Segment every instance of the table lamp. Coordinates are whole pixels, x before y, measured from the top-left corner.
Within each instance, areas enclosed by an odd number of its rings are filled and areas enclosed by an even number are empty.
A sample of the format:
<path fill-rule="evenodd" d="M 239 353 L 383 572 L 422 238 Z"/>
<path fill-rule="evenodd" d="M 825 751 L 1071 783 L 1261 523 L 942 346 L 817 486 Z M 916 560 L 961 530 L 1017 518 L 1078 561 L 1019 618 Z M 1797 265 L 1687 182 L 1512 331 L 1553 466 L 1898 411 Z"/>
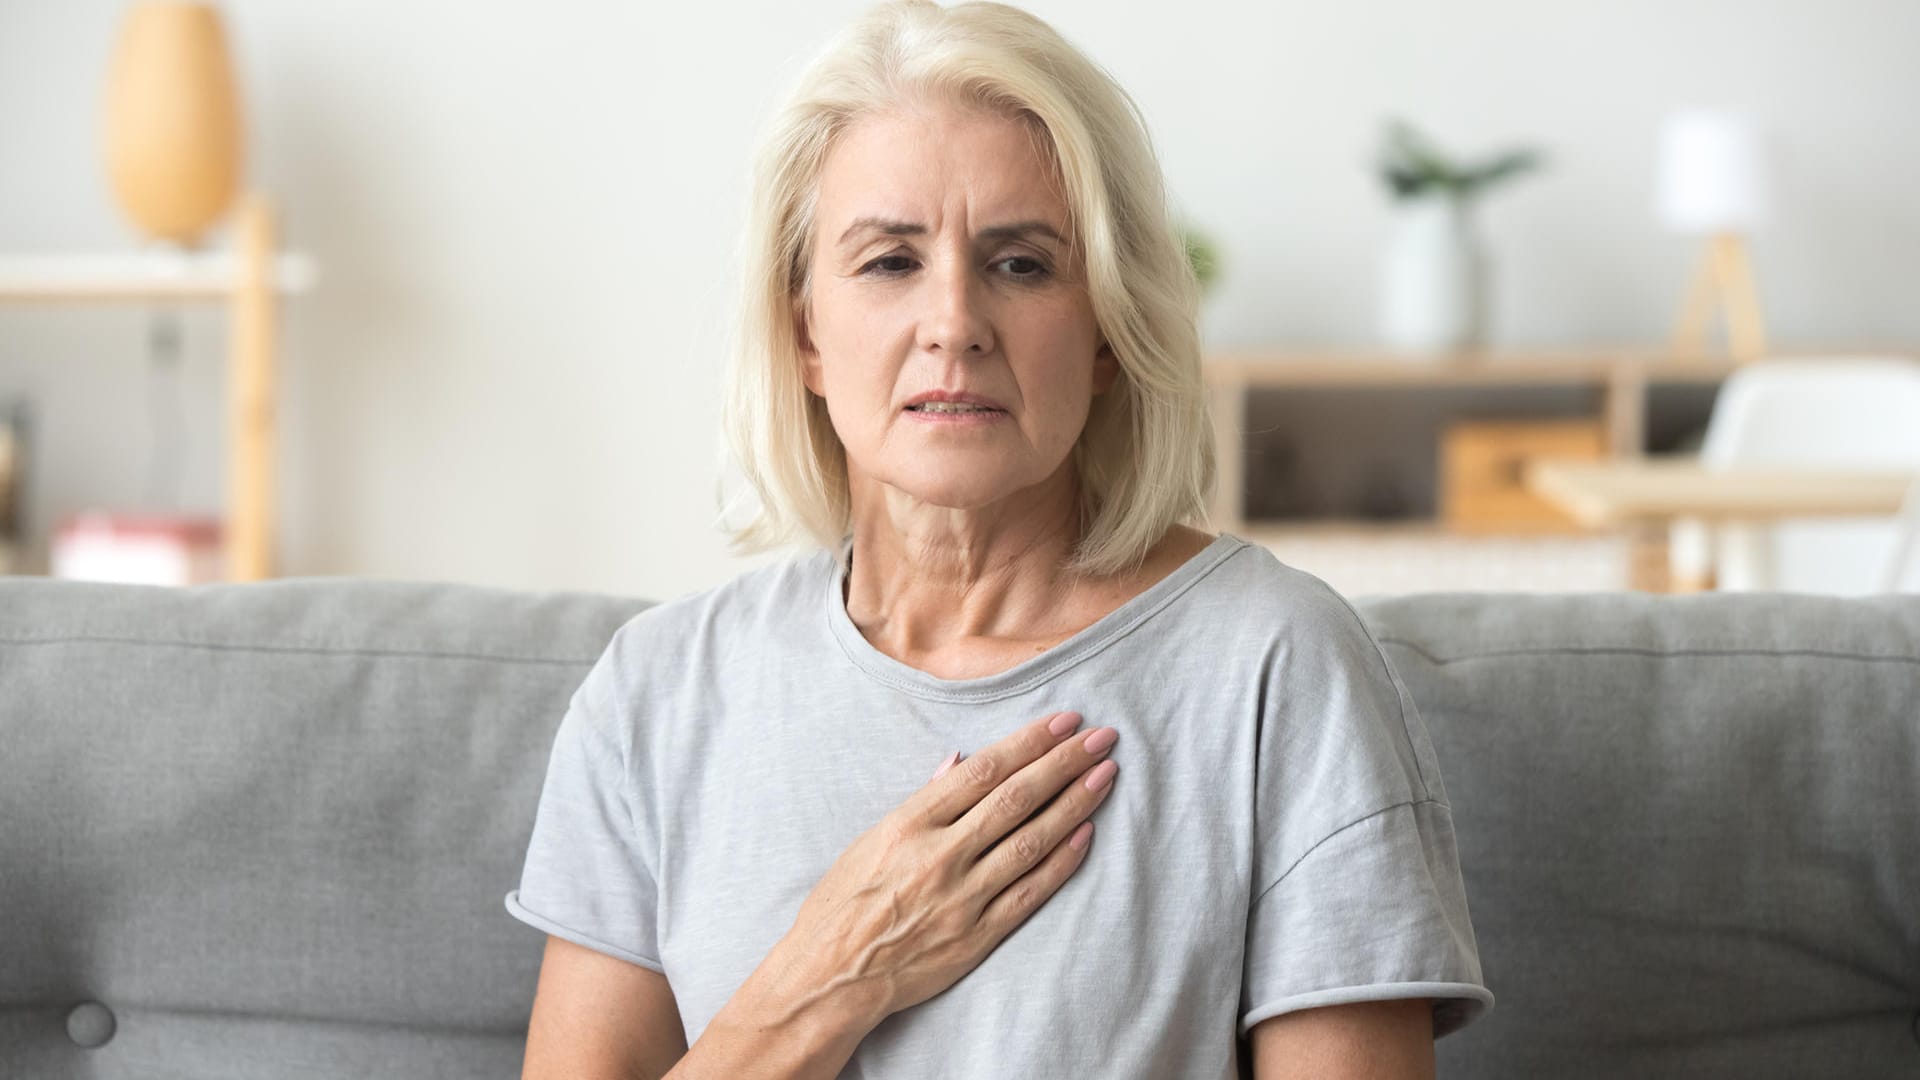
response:
<path fill-rule="evenodd" d="M 1740 361 L 1755 358 L 1766 350 L 1763 320 L 1746 247 L 1746 235 L 1765 223 L 1769 210 L 1764 147 L 1760 128 L 1752 116 L 1732 110 L 1686 109 L 1668 115 L 1662 129 L 1656 192 L 1656 212 L 1670 231 L 1707 237 L 1707 248 L 1674 328 L 1672 347 L 1676 355 L 1699 356 L 1707 353 L 1707 325 L 1717 307 L 1724 311 L 1728 354 Z"/>
<path fill-rule="evenodd" d="M 113 189 L 123 209 L 150 237 L 191 248 L 232 204 L 242 171 L 242 127 L 236 83 L 219 14 L 212 4 L 153 0 L 140 0 L 126 9 L 109 70 L 105 109 L 104 146 Z"/>

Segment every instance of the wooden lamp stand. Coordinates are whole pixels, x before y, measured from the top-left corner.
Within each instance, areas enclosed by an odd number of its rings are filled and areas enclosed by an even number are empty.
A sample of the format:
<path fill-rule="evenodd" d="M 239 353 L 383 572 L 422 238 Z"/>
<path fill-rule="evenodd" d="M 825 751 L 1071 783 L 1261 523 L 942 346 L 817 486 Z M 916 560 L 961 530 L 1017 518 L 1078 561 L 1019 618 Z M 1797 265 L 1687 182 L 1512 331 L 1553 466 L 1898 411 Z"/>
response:
<path fill-rule="evenodd" d="M 1707 251 L 1695 275 L 1673 333 L 1672 347 L 1675 355 L 1693 357 L 1707 355 L 1707 328 L 1717 306 L 1724 311 L 1727 353 L 1737 361 L 1753 360 L 1766 352 L 1766 340 L 1761 309 L 1743 233 L 1723 232 L 1710 236 Z"/>

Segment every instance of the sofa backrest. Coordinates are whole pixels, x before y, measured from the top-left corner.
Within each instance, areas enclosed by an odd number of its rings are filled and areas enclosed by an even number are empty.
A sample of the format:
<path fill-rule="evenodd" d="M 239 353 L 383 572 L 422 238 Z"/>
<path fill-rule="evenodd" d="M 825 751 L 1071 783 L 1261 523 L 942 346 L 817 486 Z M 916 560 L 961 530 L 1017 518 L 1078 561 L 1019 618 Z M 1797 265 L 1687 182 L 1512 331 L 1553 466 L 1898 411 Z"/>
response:
<path fill-rule="evenodd" d="M 1440 760 L 1485 977 L 1497 1004 L 1482 1020 L 1435 1045 L 1443 1075 L 1470 1077 L 1642 1077 L 1891 1076 L 1920 1074 L 1920 595 L 1850 598 L 1777 593 L 1669 595 L 1627 594 L 1360 597 L 1355 602 L 1417 702 Z"/>
<path fill-rule="evenodd" d="M 650 602 L 594 594 L 520 592 L 456 584 L 317 578 L 173 588 L 0 577 L 0 1001 L 0 1074 L 39 1077 L 517 1077 L 544 940 L 500 907 L 518 878 L 553 736 L 572 693 L 618 627 Z M 1920 596 L 1872 600 L 1767 594 L 1685 597 L 1490 594 L 1363 597 L 1356 601 L 1419 705 L 1440 760 L 1493 1012 L 1437 1045 L 1443 1077 L 1895 1075 L 1920 1061 Z"/>

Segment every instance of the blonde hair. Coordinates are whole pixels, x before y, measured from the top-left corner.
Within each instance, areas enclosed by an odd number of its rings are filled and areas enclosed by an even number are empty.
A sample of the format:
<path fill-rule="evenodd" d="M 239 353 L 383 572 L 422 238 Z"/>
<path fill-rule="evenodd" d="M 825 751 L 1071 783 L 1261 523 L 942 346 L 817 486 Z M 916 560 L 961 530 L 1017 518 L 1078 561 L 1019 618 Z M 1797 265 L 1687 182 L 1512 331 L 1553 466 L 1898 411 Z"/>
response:
<path fill-rule="evenodd" d="M 1066 569 L 1097 577 L 1130 572 L 1175 523 L 1204 519 L 1216 472 L 1212 427 L 1200 365 L 1197 281 L 1168 209 L 1161 171 L 1139 108 L 1112 77 L 1037 17 L 1004 3 L 968 2 L 944 9 L 929 0 L 897 0 L 877 6 L 836 37 L 806 70 L 758 145 L 741 254 L 742 296 L 726 396 L 725 434 L 744 475 L 761 498 L 757 518 L 729 531 L 735 552 L 756 552 L 800 540 L 838 549 L 852 530 L 846 455 L 822 400 L 803 383 L 795 319 L 809 293 L 818 178 L 836 136 L 858 118 L 912 102 L 943 102 L 982 107 L 1029 123 L 1060 177 L 1095 319 L 1118 361 L 1119 374 L 1106 392 L 1097 395 L 1071 458 L 1079 481 L 1081 534 Z"/>

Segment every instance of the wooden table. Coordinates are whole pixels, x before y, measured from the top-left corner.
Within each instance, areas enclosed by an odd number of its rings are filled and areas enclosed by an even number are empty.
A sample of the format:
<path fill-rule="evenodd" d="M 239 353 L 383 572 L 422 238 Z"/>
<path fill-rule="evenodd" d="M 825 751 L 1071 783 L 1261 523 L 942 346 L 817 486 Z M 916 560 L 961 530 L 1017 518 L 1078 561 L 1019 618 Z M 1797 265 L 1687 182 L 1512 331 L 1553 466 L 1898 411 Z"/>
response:
<path fill-rule="evenodd" d="M 1791 518 L 1858 516 L 1920 518 L 1920 472 L 1766 466 L 1709 466 L 1692 457 L 1652 457 L 1604 461 L 1536 459 L 1528 464 L 1523 475 L 1527 487 L 1589 526 L 1641 526 L 1665 529 L 1680 518 L 1714 522 L 1760 523 Z M 1676 583 L 1683 592 L 1699 587 L 1701 583 Z M 1905 544 L 1896 554 L 1895 566 L 1905 561 Z"/>
<path fill-rule="evenodd" d="M 1920 473 L 1908 471 L 1766 467 L 1715 467 L 1702 465 L 1696 458 L 1653 458 L 1608 461 L 1537 459 L 1529 463 L 1524 477 L 1529 488 L 1588 525 L 1663 524 L 1678 517 L 1718 520 L 1763 521 L 1797 517 L 1892 516 L 1900 512 Z"/>

